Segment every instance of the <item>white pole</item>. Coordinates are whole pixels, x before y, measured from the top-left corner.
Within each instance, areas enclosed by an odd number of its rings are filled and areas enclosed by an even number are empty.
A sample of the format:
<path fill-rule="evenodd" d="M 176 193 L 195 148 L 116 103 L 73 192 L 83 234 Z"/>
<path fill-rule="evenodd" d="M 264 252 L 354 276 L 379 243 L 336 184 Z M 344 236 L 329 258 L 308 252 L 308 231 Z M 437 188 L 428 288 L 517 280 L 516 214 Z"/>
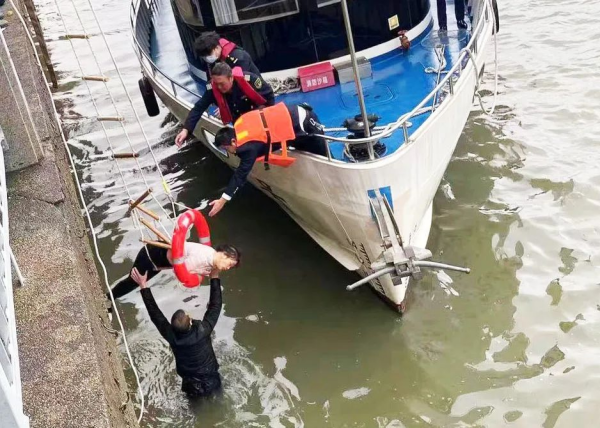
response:
<path fill-rule="evenodd" d="M 25 280 L 18 265 L 18 264 L 11 247 L 9 247 L 11 261 L 13 266 L 15 269 L 20 285 L 23 286 L 25 285 Z"/>
<path fill-rule="evenodd" d="M 348 9 L 346 0 L 341 0 L 342 11 L 347 35 L 348 43 L 354 76 L 361 113 L 364 126 L 365 137 L 370 137 L 369 122 L 367 118 L 366 104 L 365 103 L 356 56 L 351 27 Z M 369 157 L 372 161 L 374 159 L 374 155 L 372 142 L 367 142 Z"/>

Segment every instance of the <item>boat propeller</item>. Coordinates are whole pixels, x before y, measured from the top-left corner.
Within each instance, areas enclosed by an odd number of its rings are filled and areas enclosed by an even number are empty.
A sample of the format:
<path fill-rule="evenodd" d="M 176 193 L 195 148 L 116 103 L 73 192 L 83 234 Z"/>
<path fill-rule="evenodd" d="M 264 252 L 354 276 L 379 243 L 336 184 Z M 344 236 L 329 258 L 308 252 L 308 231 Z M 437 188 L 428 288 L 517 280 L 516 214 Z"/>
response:
<path fill-rule="evenodd" d="M 469 273 L 471 269 L 427 260 L 432 257 L 431 251 L 421 248 L 403 245 L 397 224 L 393 215 L 393 211 L 387 198 L 382 195 L 378 189 L 370 199 L 370 205 L 382 239 L 384 250 L 381 254 L 371 265 L 373 273 L 346 287 L 349 292 L 381 276 L 390 274 L 394 285 L 401 284 L 402 278 L 409 277 L 415 280 L 420 280 L 423 276 L 422 268 L 441 269 Z"/>

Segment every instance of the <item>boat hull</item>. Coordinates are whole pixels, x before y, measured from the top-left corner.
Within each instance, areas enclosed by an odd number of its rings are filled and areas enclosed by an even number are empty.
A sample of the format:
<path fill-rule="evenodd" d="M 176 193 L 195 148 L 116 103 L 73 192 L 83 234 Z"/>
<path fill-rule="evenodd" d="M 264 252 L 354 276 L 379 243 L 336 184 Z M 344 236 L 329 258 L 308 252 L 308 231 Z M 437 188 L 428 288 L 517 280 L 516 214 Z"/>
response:
<path fill-rule="evenodd" d="M 432 202 L 471 110 L 477 78 L 484 65 L 484 55 L 477 55 L 475 61 L 466 63 L 459 79 L 453 84 L 453 93 L 448 95 L 441 104 L 396 152 L 376 161 L 363 163 L 345 163 L 302 152 L 294 152 L 297 161 L 289 168 L 272 167 L 267 172 L 261 164 L 256 164 L 248 178 L 251 183 L 276 202 L 318 243 L 332 256 L 348 269 L 364 276 L 372 272 L 370 265 L 382 252 L 382 240 L 369 204 L 369 195 L 378 189 L 391 203 L 404 243 L 425 249 L 430 230 L 432 215 Z M 184 121 L 191 107 L 190 103 L 173 95 L 171 88 L 142 62 L 144 73 L 150 81 L 157 95 L 180 121 Z M 393 285 L 389 274 L 371 282 L 372 288 L 392 306 L 401 312 L 405 309 L 408 280 L 398 285 Z M 224 162 L 235 168 L 238 161 L 235 156 L 230 157 L 213 146 L 213 136 L 223 124 L 209 117 L 203 117 L 193 134 Z M 477 52 L 485 53 L 492 35 L 492 19 L 476 40 Z"/>

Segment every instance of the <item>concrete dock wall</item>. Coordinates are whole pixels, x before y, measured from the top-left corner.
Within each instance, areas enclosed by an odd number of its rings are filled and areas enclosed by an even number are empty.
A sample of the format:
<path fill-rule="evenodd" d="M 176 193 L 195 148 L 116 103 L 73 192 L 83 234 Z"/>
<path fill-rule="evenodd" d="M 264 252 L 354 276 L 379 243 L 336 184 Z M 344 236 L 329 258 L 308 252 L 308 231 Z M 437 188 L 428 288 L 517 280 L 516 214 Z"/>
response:
<path fill-rule="evenodd" d="M 133 404 L 137 385 L 127 385 L 123 371 L 124 362 L 117 346 L 119 339 L 112 331 L 107 317 L 104 284 L 100 282 L 88 238 L 88 233 L 70 171 L 70 167 L 43 74 L 37 63 L 27 36 L 17 16 L 6 16 L 8 24 L 4 34 L 16 68 L 24 70 L 21 82 L 33 119 L 30 124 L 24 124 L 16 106 L 19 101 L 5 102 L 7 95 L 1 92 L 0 115 L 9 147 L 5 153 L 19 170 L 8 175 L 10 242 L 26 281 L 25 287 L 15 286 L 14 293 L 24 406 L 25 413 L 30 416 L 31 427 L 95 427 L 137 427 Z M 35 128 L 38 138 L 39 150 L 23 137 L 24 126 Z M 3 11 L 11 10 L 8 2 Z M 0 89 L 5 86 L 0 79 Z"/>

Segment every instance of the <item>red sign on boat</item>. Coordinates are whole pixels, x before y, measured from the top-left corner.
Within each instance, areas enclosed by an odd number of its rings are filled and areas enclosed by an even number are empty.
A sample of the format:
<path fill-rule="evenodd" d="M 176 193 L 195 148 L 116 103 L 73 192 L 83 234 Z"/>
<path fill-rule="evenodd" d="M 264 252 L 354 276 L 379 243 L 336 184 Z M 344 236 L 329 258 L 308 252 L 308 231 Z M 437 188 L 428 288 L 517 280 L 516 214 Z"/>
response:
<path fill-rule="evenodd" d="M 332 66 L 330 62 L 325 62 L 317 64 L 297 69 L 300 80 L 303 93 L 335 85 L 335 80 Z"/>

